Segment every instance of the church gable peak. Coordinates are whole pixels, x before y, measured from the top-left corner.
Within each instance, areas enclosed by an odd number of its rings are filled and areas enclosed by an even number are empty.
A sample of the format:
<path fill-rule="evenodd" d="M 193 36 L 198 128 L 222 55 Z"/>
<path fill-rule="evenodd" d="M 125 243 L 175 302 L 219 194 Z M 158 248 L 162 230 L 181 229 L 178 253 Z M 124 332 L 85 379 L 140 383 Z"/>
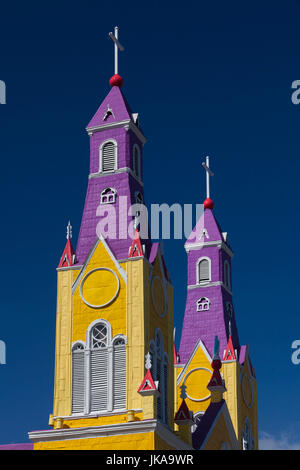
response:
<path fill-rule="evenodd" d="M 224 240 L 221 230 L 212 212 L 210 209 L 205 209 L 205 210 L 200 217 L 195 227 L 191 233 L 185 244 L 186 249 L 192 245 L 197 246 L 198 244 L 202 244 L 207 242 L 220 241 Z"/>
<path fill-rule="evenodd" d="M 114 85 L 102 103 L 89 123 L 87 129 L 98 127 L 108 123 L 117 122 L 128 120 L 132 120 L 132 112 L 130 108 L 119 87 L 115 86 Z"/>

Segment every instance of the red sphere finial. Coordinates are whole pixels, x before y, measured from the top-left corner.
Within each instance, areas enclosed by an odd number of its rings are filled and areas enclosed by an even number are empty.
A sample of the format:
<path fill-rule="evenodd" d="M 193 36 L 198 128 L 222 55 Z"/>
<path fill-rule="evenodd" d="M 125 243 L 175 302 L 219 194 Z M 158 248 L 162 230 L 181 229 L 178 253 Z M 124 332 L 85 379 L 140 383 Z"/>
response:
<path fill-rule="evenodd" d="M 214 207 L 214 203 L 210 198 L 206 198 L 203 204 L 204 204 L 204 208 L 207 209 L 211 209 L 211 211 Z"/>
<path fill-rule="evenodd" d="M 123 84 L 123 79 L 120 75 L 116 74 L 112 76 L 109 81 L 111 87 L 115 86 L 119 86 L 117 87 L 121 88 Z"/>

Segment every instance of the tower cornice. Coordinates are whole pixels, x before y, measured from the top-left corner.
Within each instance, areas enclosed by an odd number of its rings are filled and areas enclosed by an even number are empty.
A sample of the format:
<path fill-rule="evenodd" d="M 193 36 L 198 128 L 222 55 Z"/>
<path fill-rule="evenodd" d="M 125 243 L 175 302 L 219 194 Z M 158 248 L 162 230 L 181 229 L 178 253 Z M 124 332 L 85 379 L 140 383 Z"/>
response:
<path fill-rule="evenodd" d="M 205 242 L 193 243 L 185 244 L 185 249 L 187 253 L 192 250 L 197 250 L 201 249 L 205 247 L 217 247 L 220 249 L 222 249 L 232 258 L 234 255 L 233 251 L 229 248 L 229 246 L 222 241 L 217 241 Z"/>
<path fill-rule="evenodd" d="M 110 172 L 103 172 L 93 173 L 89 174 L 88 178 L 90 179 L 102 177 L 106 177 L 109 175 L 111 175 L 123 173 L 127 173 L 131 175 L 143 188 L 144 184 L 134 173 L 131 168 L 127 167 L 123 167 L 125 168 L 120 168 L 116 170 L 114 170 Z"/>
<path fill-rule="evenodd" d="M 146 142 L 146 138 L 140 130 L 130 119 L 126 119 L 126 120 L 119 121 L 100 125 L 91 127 L 87 127 L 86 130 L 89 136 L 92 136 L 94 133 L 99 132 L 110 129 L 121 128 L 119 127 L 124 127 L 126 131 L 131 130 L 132 130 L 139 139 L 143 146 Z"/>

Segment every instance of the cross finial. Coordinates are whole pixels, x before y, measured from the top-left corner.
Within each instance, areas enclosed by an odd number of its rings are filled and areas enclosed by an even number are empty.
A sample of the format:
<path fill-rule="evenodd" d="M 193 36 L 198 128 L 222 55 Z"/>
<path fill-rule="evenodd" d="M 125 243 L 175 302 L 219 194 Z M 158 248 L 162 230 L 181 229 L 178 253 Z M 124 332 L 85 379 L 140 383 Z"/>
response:
<path fill-rule="evenodd" d="M 210 176 L 214 176 L 214 173 L 210 170 L 209 163 L 209 156 L 206 156 L 206 163 L 203 162 L 202 165 L 206 171 L 206 197 L 209 198 L 210 198 Z"/>
<path fill-rule="evenodd" d="M 179 388 L 181 389 L 181 393 L 180 396 L 182 399 L 186 399 L 187 397 L 186 390 L 187 386 L 184 384 Z"/>
<path fill-rule="evenodd" d="M 72 227 L 70 223 L 70 219 L 67 226 L 67 237 L 66 235 L 67 240 L 68 240 L 72 238 Z"/>
<path fill-rule="evenodd" d="M 116 76 L 118 73 L 118 49 L 123 52 L 124 48 L 119 42 L 118 39 L 118 28 L 117 25 L 114 29 L 114 35 L 111 31 L 109 34 L 109 37 L 113 40 L 114 44 L 114 59 L 115 70 L 114 72 Z"/>
<path fill-rule="evenodd" d="M 145 357 L 146 361 L 145 362 L 145 367 L 147 370 L 151 369 L 152 366 L 150 353 L 148 352 Z"/>

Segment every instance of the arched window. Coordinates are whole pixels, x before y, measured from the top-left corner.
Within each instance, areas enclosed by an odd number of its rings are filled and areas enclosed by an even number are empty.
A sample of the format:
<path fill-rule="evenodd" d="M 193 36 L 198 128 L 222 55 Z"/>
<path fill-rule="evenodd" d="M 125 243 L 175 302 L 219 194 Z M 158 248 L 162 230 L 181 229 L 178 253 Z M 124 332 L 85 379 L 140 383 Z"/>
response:
<path fill-rule="evenodd" d="M 102 144 L 100 148 L 100 172 L 108 172 L 115 171 L 117 168 L 117 145 L 116 141 L 107 141 Z"/>
<path fill-rule="evenodd" d="M 122 409 L 126 408 L 126 345 L 125 338 L 121 336 L 115 338 L 113 342 L 113 409 Z"/>
<path fill-rule="evenodd" d="M 209 282 L 211 279 L 211 261 L 208 257 L 203 257 L 198 260 L 197 267 L 197 284 L 202 283 Z"/>
<path fill-rule="evenodd" d="M 203 297 L 199 299 L 198 298 L 197 305 L 197 311 L 206 311 L 210 309 L 210 300 L 208 298 L 204 297 Z"/>
<path fill-rule="evenodd" d="M 230 268 L 229 262 L 226 260 L 225 259 L 224 266 L 224 282 L 225 286 L 231 289 Z"/>
<path fill-rule="evenodd" d="M 163 388 L 164 386 L 163 395 L 163 400 L 164 398 L 163 405 L 163 422 L 168 425 L 168 376 L 169 378 L 168 370 L 169 364 L 168 357 L 166 353 L 164 353 L 163 370 Z"/>
<path fill-rule="evenodd" d="M 233 307 L 231 303 L 230 302 L 226 302 L 226 311 L 229 317 L 232 318 L 233 314 Z"/>
<path fill-rule="evenodd" d="M 155 342 L 150 341 L 150 354 L 152 366 L 151 369 L 151 373 L 154 380 L 159 382 L 159 386 L 160 396 L 157 397 L 157 418 L 163 422 L 163 423 L 168 424 L 168 390 L 169 368 L 169 362 L 167 354 L 164 351 L 163 343 L 163 339 L 161 333 L 159 329 L 157 329 L 155 335 Z"/>
<path fill-rule="evenodd" d="M 244 428 L 242 431 L 242 444 L 243 450 L 253 450 L 255 445 L 254 443 L 254 439 L 252 434 L 251 425 L 249 420 L 248 417 L 246 417 L 244 423 Z"/>
<path fill-rule="evenodd" d="M 72 350 L 72 414 L 80 413 L 84 413 L 85 395 L 85 356 L 84 352 L 85 346 L 83 342 L 78 342 L 73 345 Z"/>
<path fill-rule="evenodd" d="M 90 340 L 91 349 L 90 356 L 90 411 L 93 412 L 106 410 L 109 408 L 108 403 L 108 378 L 109 374 L 108 367 L 108 330 L 106 325 L 102 323 L 98 323 L 92 328 Z"/>
<path fill-rule="evenodd" d="M 140 150 L 137 144 L 134 144 L 133 149 L 133 170 L 136 176 L 140 179 L 141 177 L 141 159 Z"/>
<path fill-rule="evenodd" d="M 81 342 L 75 343 L 72 348 L 72 413 L 76 414 L 80 413 L 91 414 L 122 409 L 126 409 L 126 337 L 122 335 L 118 335 L 112 339 L 111 336 L 111 325 L 105 320 L 100 320 L 92 323 L 88 329 L 87 334 L 87 347 Z"/>
<path fill-rule="evenodd" d="M 106 188 L 101 192 L 101 195 L 100 204 L 110 204 L 115 203 L 116 199 L 116 197 L 117 191 L 113 188 L 108 188 L 110 187 Z"/>

